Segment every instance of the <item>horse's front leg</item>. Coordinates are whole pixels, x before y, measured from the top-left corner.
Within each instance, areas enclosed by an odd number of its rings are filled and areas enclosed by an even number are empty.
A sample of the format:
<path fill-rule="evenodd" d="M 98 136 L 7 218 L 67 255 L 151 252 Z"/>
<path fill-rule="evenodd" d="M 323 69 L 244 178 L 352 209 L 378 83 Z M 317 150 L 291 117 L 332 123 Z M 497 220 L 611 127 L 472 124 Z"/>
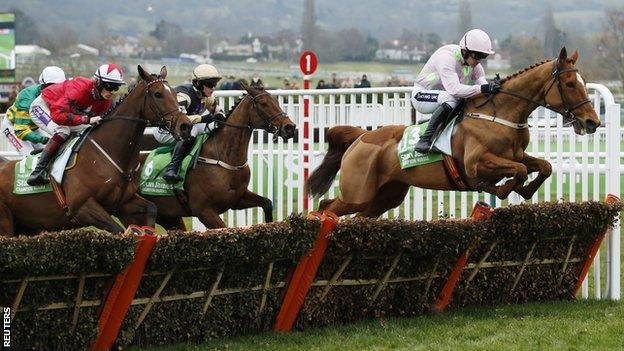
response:
<path fill-rule="evenodd" d="M 216 210 L 210 207 L 207 207 L 202 209 L 196 214 L 198 218 L 207 229 L 225 228 L 226 225 L 220 217 Z"/>
<path fill-rule="evenodd" d="M 261 196 L 248 190 L 246 190 L 242 197 L 241 197 L 237 203 L 232 206 L 232 209 L 238 210 L 245 209 L 253 207 L 260 207 L 263 209 L 265 221 L 266 223 L 273 222 L 273 204 L 271 200 L 267 198 Z"/>
<path fill-rule="evenodd" d="M 134 194 L 132 198 L 121 206 L 118 212 L 118 215 L 124 224 L 128 225 L 131 224 L 135 224 L 141 226 L 146 226 L 155 227 L 156 216 L 157 214 L 157 209 L 156 205 L 137 194 Z"/>
<path fill-rule="evenodd" d="M 104 230 L 106 230 L 112 233 L 121 233 L 125 230 L 121 225 L 116 222 L 113 218 L 93 197 L 89 198 L 75 210 L 70 206 L 69 214 L 75 217 L 81 225 L 86 226 L 92 225 Z"/>
<path fill-rule="evenodd" d="M 528 179 L 528 175 L 527 168 L 524 164 L 500 157 L 491 153 L 485 153 L 479 159 L 472 168 L 467 165 L 467 176 L 479 179 L 482 183 L 484 182 L 492 184 L 505 177 L 512 179 L 500 186 L 491 186 L 483 188 L 486 191 L 495 194 L 499 199 L 506 199 L 513 189 L 522 184 Z"/>
<path fill-rule="evenodd" d="M 548 161 L 530 156 L 525 152 L 523 159 L 521 162 L 527 167 L 528 173 L 538 172 L 537 177 L 526 185 L 521 185 L 515 188 L 514 191 L 526 199 L 530 199 L 543 183 L 552 173 L 552 166 Z"/>

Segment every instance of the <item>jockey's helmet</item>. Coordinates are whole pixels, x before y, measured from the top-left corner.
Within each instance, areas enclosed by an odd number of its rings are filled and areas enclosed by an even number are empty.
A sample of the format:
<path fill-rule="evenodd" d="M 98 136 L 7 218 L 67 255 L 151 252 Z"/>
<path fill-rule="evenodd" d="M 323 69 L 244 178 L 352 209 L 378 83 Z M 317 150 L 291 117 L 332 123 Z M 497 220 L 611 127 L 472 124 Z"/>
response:
<path fill-rule="evenodd" d="M 208 64 L 201 64 L 193 69 L 192 76 L 192 83 L 194 87 L 200 91 L 202 90 L 203 86 L 207 84 L 212 87 L 216 86 L 216 84 L 221 78 L 221 77 L 215 66 Z"/>
<path fill-rule="evenodd" d="M 123 80 L 123 72 L 121 68 L 116 65 L 112 63 L 108 63 L 100 66 L 95 72 L 94 77 L 98 82 L 98 88 L 101 88 L 102 86 L 115 87 L 116 85 L 117 89 L 120 85 L 126 84 Z"/>
<path fill-rule="evenodd" d="M 476 52 L 480 52 L 489 55 L 496 53 L 492 50 L 492 46 L 490 38 L 487 33 L 480 29 L 472 29 L 465 33 L 461 39 L 459 43 L 460 49 Z"/>
<path fill-rule="evenodd" d="M 65 75 L 63 70 L 59 67 L 55 66 L 46 66 L 40 75 L 38 80 L 40 84 L 47 84 L 60 83 L 66 80 Z"/>

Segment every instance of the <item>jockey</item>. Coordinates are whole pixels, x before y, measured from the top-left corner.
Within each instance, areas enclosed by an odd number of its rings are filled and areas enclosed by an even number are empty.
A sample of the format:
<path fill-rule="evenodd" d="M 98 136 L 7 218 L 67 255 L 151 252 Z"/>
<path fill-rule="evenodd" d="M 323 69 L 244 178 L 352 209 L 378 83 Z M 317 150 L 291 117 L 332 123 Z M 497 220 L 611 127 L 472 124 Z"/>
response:
<path fill-rule="evenodd" d="M 6 128 L 10 126 L 13 128 L 8 133 L 14 131 L 14 135 L 22 141 L 20 146 L 20 140 L 10 140 L 19 144 L 15 145 L 18 152 L 23 156 L 29 155 L 31 151 L 43 149 L 43 144 L 48 143 L 49 137 L 38 131 L 38 126 L 34 123 L 29 114 L 29 110 L 32 103 L 42 92 L 53 84 L 65 81 L 65 74 L 63 70 L 56 66 L 49 66 L 44 68 L 39 78 L 39 83 L 26 88 L 20 91 L 13 105 L 8 109 L 5 117 L 5 121 L 3 131 L 8 138 Z"/>
<path fill-rule="evenodd" d="M 494 54 L 489 36 L 483 31 L 479 29 L 472 29 L 464 34 L 458 45 L 452 44 L 443 46 L 434 52 L 422 69 L 415 82 L 411 97 L 411 101 L 414 108 L 421 113 L 432 113 L 428 127 L 414 148 L 421 153 L 426 153 L 430 152 L 433 134 L 439 125 L 444 122 L 451 112 L 457 105 L 460 99 L 472 97 L 481 93 L 488 94 L 498 93 L 500 86 L 496 81 L 488 83 L 485 77 L 484 67 L 479 63 L 489 55 Z"/>
<path fill-rule="evenodd" d="M 168 182 L 178 182 L 183 179 L 179 174 L 179 168 L 185 156 L 189 153 L 193 146 L 197 135 L 205 131 L 208 123 L 218 120 L 225 121 L 225 115 L 220 109 L 212 95 L 218 82 L 221 78 L 220 74 L 214 66 L 207 64 L 201 64 L 193 69 L 193 74 L 192 83 L 178 86 L 175 89 L 179 105 L 182 112 L 186 113 L 193 124 L 195 124 L 191 132 L 191 139 L 177 141 L 174 148 L 171 161 L 164 170 L 163 178 Z M 153 136 L 161 143 L 169 143 L 174 140 L 170 133 L 158 130 Z"/>
<path fill-rule="evenodd" d="M 28 185 L 41 185 L 47 183 L 47 166 L 62 144 L 69 136 L 71 132 L 84 130 L 89 124 L 93 125 L 98 123 L 101 119 L 100 115 L 108 110 L 112 104 L 113 93 L 124 83 L 122 70 L 116 64 L 108 63 L 100 66 L 92 78 L 76 77 L 61 84 L 57 84 L 45 90 L 32 104 L 30 112 L 34 122 L 43 130 L 49 133 L 52 137 L 43 150 L 36 166 L 27 181 Z"/>

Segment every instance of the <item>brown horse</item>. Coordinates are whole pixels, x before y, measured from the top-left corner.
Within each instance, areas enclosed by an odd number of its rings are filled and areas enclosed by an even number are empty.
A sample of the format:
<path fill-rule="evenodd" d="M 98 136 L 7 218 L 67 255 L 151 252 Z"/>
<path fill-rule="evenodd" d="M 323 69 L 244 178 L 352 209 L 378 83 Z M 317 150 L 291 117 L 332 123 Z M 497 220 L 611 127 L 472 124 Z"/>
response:
<path fill-rule="evenodd" d="M 239 210 L 258 206 L 263 209 L 266 222 L 271 222 L 273 205 L 271 200 L 249 191 L 250 171 L 247 161 L 249 143 L 254 129 L 262 129 L 286 140 L 295 136 L 296 126 L 284 112 L 271 94 L 263 89 L 244 86 L 248 94 L 239 100 L 228 112 L 226 120 L 202 146 L 196 167 L 189 170 L 185 180 L 185 193 L 183 198 L 175 196 L 154 196 L 144 195 L 146 199 L 157 205 L 158 210 L 157 223 L 168 229 L 186 229 L 181 217 L 196 216 L 208 228 L 221 228 L 226 226 L 219 215 L 230 209 Z"/>
<path fill-rule="evenodd" d="M 66 171 L 61 186 L 66 196 L 67 210 L 62 209 L 51 192 L 28 195 L 16 195 L 12 193 L 14 178 L 14 168 L 16 161 L 0 163 L 0 235 L 28 234 L 46 230 L 55 230 L 93 225 L 99 228 L 115 233 L 121 232 L 125 229 L 112 218 L 110 214 L 123 215 L 131 219 L 137 224 L 154 226 L 156 207 L 137 194 L 137 187 L 131 180 L 135 177 L 139 159 L 139 142 L 146 126 L 153 124 L 167 129 L 171 129 L 175 136 L 186 138 L 190 135 L 191 124 L 187 117 L 179 111 L 175 93 L 165 80 L 166 68 L 162 68 L 159 75 L 151 75 L 138 65 L 140 81 L 119 103 L 106 114 L 99 125 L 93 128 L 79 150 L 75 166 Z"/>
<path fill-rule="evenodd" d="M 452 155 L 464 179 L 470 190 L 487 191 L 504 200 L 513 190 L 528 200 L 551 174 L 551 166 L 547 161 L 530 156 L 525 151 L 529 142 L 528 117 L 535 108 L 543 106 L 562 114 L 567 122 L 573 124 L 576 134 L 593 133 L 601 123 L 589 100 L 584 83 L 574 66 L 578 58 L 577 50 L 569 58 L 564 46 L 560 52 L 558 59 L 546 61 L 533 65 L 502 80 L 502 89 L 499 94 L 488 96 L 479 95 L 466 101 L 463 120 L 455 126 L 451 143 Z M 425 189 L 458 190 L 448 178 L 441 162 L 429 164 L 405 170 L 401 169 L 397 155 L 397 147 L 407 126 L 388 126 L 369 132 L 359 128 L 347 126 L 337 126 L 328 131 L 329 150 L 322 163 L 311 175 L 306 184 L 311 195 L 322 195 L 329 189 L 337 172 L 341 170 L 340 183 L 341 194 L 339 198 L 320 201 L 320 210 L 328 209 L 339 215 L 359 212 L 362 216 L 375 217 L 401 204 L 411 184 Z M 524 184 L 530 172 L 538 172 L 537 177 L 528 184 Z M 505 177 L 512 178 L 500 186 L 495 185 Z"/>

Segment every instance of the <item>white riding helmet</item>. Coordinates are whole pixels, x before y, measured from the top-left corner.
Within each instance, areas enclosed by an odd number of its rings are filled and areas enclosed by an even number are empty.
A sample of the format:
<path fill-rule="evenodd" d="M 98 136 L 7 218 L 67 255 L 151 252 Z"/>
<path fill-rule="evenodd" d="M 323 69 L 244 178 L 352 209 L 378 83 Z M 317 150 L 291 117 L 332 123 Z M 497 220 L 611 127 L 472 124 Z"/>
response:
<path fill-rule="evenodd" d="M 42 71 L 40 75 L 38 80 L 40 84 L 45 84 L 60 83 L 66 80 L 64 71 L 60 67 L 54 66 L 46 66 Z"/>
<path fill-rule="evenodd" d="M 99 67 L 93 76 L 102 82 L 112 83 L 122 85 L 126 83 L 123 80 L 123 72 L 121 68 L 116 65 L 112 63 L 107 63 L 109 64 L 104 64 Z"/>
<path fill-rule="evenodd" d="M 461 39 L 459 45 L 462 49 L 466 49 L 471 51 L 475 51 L 483 53 L 490 55 L 495 53 L 492 49 L 491 41 L 487 33 L 482 30 L 478 29 L 472 29 L 465 33 Z"/>
<path fill-rule="evenodd" d="M 209 64 L 201 64 L 194 68 L 192 80 L 195 81 L 199 81 L 211 79 L 216 79 L 218 80 L 222 78 L 219 73 L 215 67 Z"/>

